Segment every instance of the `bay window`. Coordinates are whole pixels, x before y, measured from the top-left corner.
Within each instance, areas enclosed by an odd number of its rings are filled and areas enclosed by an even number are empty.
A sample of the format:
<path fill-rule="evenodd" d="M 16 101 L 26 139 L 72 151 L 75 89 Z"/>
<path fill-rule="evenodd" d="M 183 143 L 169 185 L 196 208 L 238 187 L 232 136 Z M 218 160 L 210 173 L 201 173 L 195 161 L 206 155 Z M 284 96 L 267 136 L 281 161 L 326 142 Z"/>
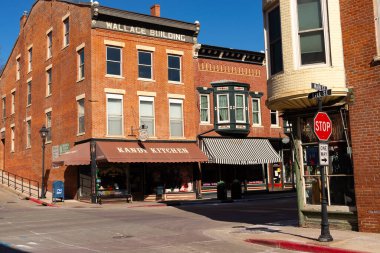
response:
<path fill-rule="evenodd" d="M 217 97 L 217 107 L 218 123 L 226 123 L 230 121 L 229 104 L 229 95 L 227 94 L 218 94 Z"/>
<path fill-rule="evenodd" d="M 245 116 L 245 98 L 244 94 L 236 94 L 235 97 L 235 118 L 236 122 L 243 123 L 247 122 L 246 121 Z"/>
<path fill-rule="evenodd" d="M 275 7 L 275 8 L 268 12 L 267 16 L 268 28 L 267 26 L 268 32 L 269 49 L 270 59 L 270 71 L 271 75 L 278 73 L 283 71 L 283 65 L 282 46 L 281 31 L 280 8 L 279 6 Z"/>
<path fill-rule="evenodd" d="M 313 64 L 318 63 L 326 63 L 326 49 L 325 30 L 323 4 L 323 0 L 297 0 L 298 22 L 298 34 L 299 38 L 300 58 L 301 65 Z"/>

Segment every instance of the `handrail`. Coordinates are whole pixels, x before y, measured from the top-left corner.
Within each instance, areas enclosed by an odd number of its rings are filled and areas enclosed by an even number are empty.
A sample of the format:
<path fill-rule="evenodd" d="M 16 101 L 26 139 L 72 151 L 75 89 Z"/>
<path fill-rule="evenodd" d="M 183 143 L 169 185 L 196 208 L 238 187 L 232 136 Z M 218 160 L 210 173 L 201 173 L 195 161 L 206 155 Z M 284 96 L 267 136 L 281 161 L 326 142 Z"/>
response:
<path fill-rule="evenodd" d="M 39 194 L 40 190 L 39 182 L 35 180 L 28 179 L 24 177 L 22 177 L 4 170 L 0 170 L 2 172 L 0 173 L 1 179 L 1 184 L 5 184 L 10 188 L 11 186 L 14 190 L 19 191 L 23 192 L 21 193 L 26 193 L 31 197 L 35 197 L 39 198 Z M 13 177 L 13 181 L 12 179 L 11 177 Z"/>

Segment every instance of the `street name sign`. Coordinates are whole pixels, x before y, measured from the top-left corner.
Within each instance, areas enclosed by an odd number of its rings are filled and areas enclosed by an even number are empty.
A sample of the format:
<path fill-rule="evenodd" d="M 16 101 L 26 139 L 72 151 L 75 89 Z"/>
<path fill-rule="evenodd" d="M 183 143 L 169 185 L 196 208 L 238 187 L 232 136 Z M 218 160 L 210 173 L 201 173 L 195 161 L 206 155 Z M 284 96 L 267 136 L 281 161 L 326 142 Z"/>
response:
<path fill-rule="evenodd" d="M 332 122 L 327 113 L 323 112 L 318 112 L 314 118 L 314 132 L 320 141 L 326 141 L 330 138 L 332 131 Z"/>
<path fill-rule="evenodd" d="M 322 85 L 318 83 L 311 83 L 311 88 L 312 88 L 318 91 L 327 90 L 327 86 Z"/>
<path fill-rule="evenodd" d="M 329 155 L 328 144 L 326 143 L 319 143 L 319 165 L 322 166 L 328 166 L 329 164 Z"/>
<path fill-rule="evenodd" d="M 331 89 L 327 89 L 325 90 L 321 90 L 314 92 L 308 94 L 308 98 L 310 99 L 315 98 L 319 98 L 330 95 L 332 94 L 332 90 Z"/>

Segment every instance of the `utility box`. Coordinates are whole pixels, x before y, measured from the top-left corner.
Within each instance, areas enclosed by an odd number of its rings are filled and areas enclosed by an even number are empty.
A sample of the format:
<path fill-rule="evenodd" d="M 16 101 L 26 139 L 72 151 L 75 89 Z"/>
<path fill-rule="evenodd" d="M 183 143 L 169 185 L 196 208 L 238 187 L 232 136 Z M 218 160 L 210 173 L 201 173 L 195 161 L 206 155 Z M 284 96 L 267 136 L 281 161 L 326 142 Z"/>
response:
<path fill-rule="evenodd" d="M 64 200 L 64 182 L 62 181 L 55 181 L 54 180 L 52 189 L 53 187 L 52 201 L 55 202 L 59 199 L 63 202 Z"/>

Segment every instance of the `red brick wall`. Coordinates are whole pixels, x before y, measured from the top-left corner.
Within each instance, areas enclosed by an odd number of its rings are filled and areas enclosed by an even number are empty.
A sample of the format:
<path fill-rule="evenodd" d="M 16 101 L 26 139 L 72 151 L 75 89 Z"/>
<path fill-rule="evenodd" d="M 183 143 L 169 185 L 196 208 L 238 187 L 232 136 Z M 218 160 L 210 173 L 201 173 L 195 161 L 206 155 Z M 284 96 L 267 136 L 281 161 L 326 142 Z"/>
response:
<path fill-rule="evenodd" d="M 271 128 L 270 119 L 270 110 L 266 107 L 265 103 L 267 99 L 267 84 L 266 80 L 267 76 L 265 66 L 227 61 L 199 58 L 194 61 L 196 74 L 195 75 L 195 87 L 211 87 L 211 82 L 226 80 L 230 80 L 250 84 L 250 91 L 257 92 L 262 92 L 263 96 L 261 98 L 261 115 L 262 127 L 251 127 L 250 130 L 249 137 L 266 137 L 281 138 L 282 128 Z M 212 111 L 213 99 L 211 94 L 210 96 L 211 112 L 211 125 L 201 125 L 198 123 L 199 134 L 213 128 L 213 109 Z M 196 121 L 200 123 L 199 102 L 199 94 L 197 91 L 197 116 Z M 249 99 L 249 121 L 252 126 L 252 103 Z M 282 122 L 280 119 L 280 124 L 282 127 Z"/>
<path fill-rule="evenodd" d="M 380 78 L 380 66 L 372 62 L 374 56 L 377 55 L 376 46 L 376 37 L 374 17 L 373 0 L 341 0 L 341 10 L 343 41 L 347 83 L 347 86 L 354 88 L 355 101 L 350 107 L 350 121 L 353 152 L 355 188 L 359 225 L 359 230 L 369 232 L 380 232 L 380 202 L 379 198 L 380 188 L 379 179 L 380 181 L 380 126 L 379 122 L 380 116 Z"/>
<path fill-rule="evenodd" d="M 86 64 L 86 79 L 80 83 L 77 83 L 77 64 L 76 47 L 85 42 L 86 61 L 90 62 L 90 8 L 53 1 L 38 1 L 32 9 L 25 25 L 20 33 L 0 81 L 1 94 L 6 96 L 7 119 L 1 123 L 1 127 L 5 127 L 6 132 L 5 143 L 5 169 L 20 176 L 40 181 L 41 175 L 41 138 L 39 132 L 42 125 L 46 123 L 45 109 L 52 107 L 52 143 L 46 144 L 46 160 L 45 165 L 49 188 L 53 180 L 64 180 L 64 169 L 51 169 L 52 146 L 68 143 L 72 146 L 74 142 L 84 138 L 89 138 L 90 134 L 77 138 L 77 113 L 76 96 L 89 90 L 90 78 L 90 65 Z M 70 12 L 70 41 L 69 46 L 63 48 L 63 25 L 62 18 Z M 46 67 L 52 64 L 52 93 L 51 97 L 46 97 Z M 53 27 L 53 57 L 47 60 L 47 37 L 46 32 Z M 32 135 L 31 148 L 26 148 L 26 117 L 31 117 L 32 129 Z M 32 78 L 32 105 L 27 107 L 26 103 L 27 89 L 27 82 L 28 78 Z M 10 153 L 11 138 L 10 125 L 14 123 L 16 133 L 15 142 L 15 153 Z M 21 75 L 20 80 L 16 81 L 16 55 L 21 55 Z M 33 45 L 33 54 L 32 71 L 28 73 L 28 49 L 29 45 Z M 16 87 L 16 106 L 15 113 L 11 116 L 11 91 Z"/>
<path fill-rule="evenodd" d="M 158 140 L 165 140 L 170 139 L 169 126 L 169 103 L 168 94 L 176 94 L 185 96 L 183 101 L 184 121 L 185 128 L 184 135 L 187 140 L 196 140 L 195 117 L 196 112 L 194 105 L 195 94 L 193 72 L 192 44 L 166 40 L 123 33 L 97 29 L 92 32 L 93 57 L 91 64 L 97 67 L 92 69 L 93 84 L 91 94 L 92 115 L 93 137 L 104 138 L 106 135 L 106 97 L 105 88 L 122 89 L 127 93 L 123 96 L 124 102 L 124 127 L 126 138 L 133 139 L 137 138 L 134 136 L 128 136 L 131 132 L 131 127 L 135 129 L 139 128 L 139 100 L 138 91 L 152 92 L 156 92 L 155 103 L 155 134 Z M 106 46 L 103 40 L 108 40 L 125 43 L 125 47 L 122 50 L 122 79 L 116 78 L 105 77 L 106 69 Z M 135 46 L 146 46 L 154 48 L 153 57 L 153 82 L 138 80 L 138 51 Z M 176 84 L 168 83 L 168 69 L 167 50 L 183 51 L 182 62 L 182 84 Z"/>

